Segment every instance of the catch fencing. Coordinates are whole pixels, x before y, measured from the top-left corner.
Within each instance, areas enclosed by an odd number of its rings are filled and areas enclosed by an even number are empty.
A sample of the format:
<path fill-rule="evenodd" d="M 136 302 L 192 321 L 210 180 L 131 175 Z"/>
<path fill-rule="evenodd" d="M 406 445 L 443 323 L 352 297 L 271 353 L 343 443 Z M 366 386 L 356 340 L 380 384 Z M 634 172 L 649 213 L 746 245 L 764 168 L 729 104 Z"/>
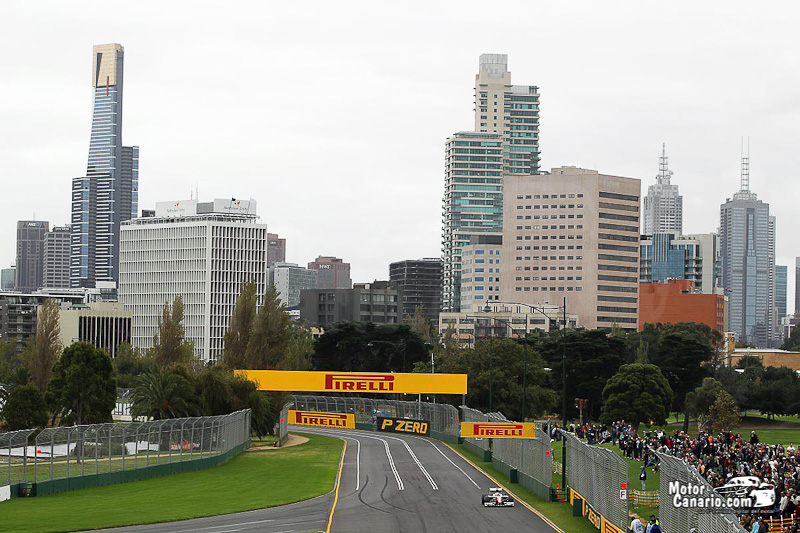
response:
<path fill-rule="evenodd" d="M 291 401 L 284 406 L 279 425 L 279 440 L 284 444 L 288 429 L 286 422 L 289 409 L 323 412 L 351 413 L 355 415 L 356 427 L 363 429 L 375 429 L 375 424 L 378 416 L 425 420 L 430 424 L 431 437 L 451 442 L 458 442 L 460 431 L 460 423 L 458 409 L 448 404 L 440 404 L 354 397 L 338 397 L 294 395 Z"/>
<path fill-rule="evenodd" d="M 696 507 L 675 507 L 673 499 L 675 494 L 670 494 L 669 484 L 677 482 L 681 486 L 686 487 L 690 485 L 703 488 L 702 495 L 707 496 L 713 494 L 713 489 L 694 467 L 689 465 L 681 459 L 661 452 L 655 452 L 660 461 L 659 514 L 662 531 L 669 532 L 690 531 L 695 528 L 696 533 L 746 533 L 735 514 L 731 511 L 724 509 L 700 512 Z"/>
<path fill-rule="evenodd" d="M 628 482 L 628 468 L 624 460 L 611 450 L 586 444 L 571 433 L 559 430 L 567 440 L 567 474 L 569 487 L 580 495 L 595 511 L 613 525 L 627 532 L 628 522 L 628 500 L 621 498 L 621 492 Z M 663 529 L 669 532 L 684 532 L 689 530 Z"/>
<path fill-rule="evenodd" d="M 243 410 L 228 415 L 160 420 L 148 422 L 129 422 L 46 428 L 35 437 L 33 445 L 28 441 L 34 431 L 0 434 L 0 483 L 4 478 L 11 484 L 22 484 L 24 495 L 43 495 L 91 486 L 103 485 L 148 478 L 166 474 L 203 468 L 224 462 L 249 446 L 251 410 Z"/>
<path fill-rule="evenodd" d="M 530 439 L 499 438 L 491 440 L 492 446 L 491 458 L 494 466 L 508 475 L 511 482 L 517 482 L 546 501 L 551 499 L 553 457 L 551 439 L 541 424 L 536 423 L 536 438 Z M 487 413 L 488 421 L 493 422 L 510 422 L 502 413 Z"/>
<path fill-rule="evenodd" d="M 490 446 L 490 440 L 486 438 L 463 437 L 462 441 L 465 448 L 483 458 L 484 461 L 489 461 L 491 457 Z M 477 410 L 462 405 L 460 408 L 464 422 L 489 422 L 489 416 Z"/>

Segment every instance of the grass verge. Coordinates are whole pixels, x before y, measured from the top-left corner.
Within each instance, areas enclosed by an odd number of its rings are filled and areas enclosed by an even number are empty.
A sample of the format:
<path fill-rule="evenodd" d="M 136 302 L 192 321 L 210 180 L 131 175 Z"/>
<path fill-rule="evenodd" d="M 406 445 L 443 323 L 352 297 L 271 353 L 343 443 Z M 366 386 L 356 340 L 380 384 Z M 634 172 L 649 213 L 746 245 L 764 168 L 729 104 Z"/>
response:
<path fill-rule="evenodd" d="M 142 481 L 85 489 L 37 498 L 14 499 L 0 504 L 0 530 L 18 532 L 58 532 L 162 522 L 225 514 L 282 505 L 307 499 L 327 493 L 333 488 L 344 441 L 334 438 L 308 434 L 309 442 L 302 445 L 269 452 L 246 452 L 217 467 Z"/>
<path fill-rule="evenodd" d="M 597 529 L 585 518 L 572 516 L 572 509 L 568 504 L 561 502 L 551 502 L 543 500 L 519 484 L 511 484 L 508 477 L 494 468 L 491 462 L 483 462 L 482 458 L 469 451 L 462 445 L 448 444 L 472 462 L 482 470 L 499 481 L 515 494 L 519 498 L 523 500 L 536 509 L 567 533 L 597 533 Z"/>

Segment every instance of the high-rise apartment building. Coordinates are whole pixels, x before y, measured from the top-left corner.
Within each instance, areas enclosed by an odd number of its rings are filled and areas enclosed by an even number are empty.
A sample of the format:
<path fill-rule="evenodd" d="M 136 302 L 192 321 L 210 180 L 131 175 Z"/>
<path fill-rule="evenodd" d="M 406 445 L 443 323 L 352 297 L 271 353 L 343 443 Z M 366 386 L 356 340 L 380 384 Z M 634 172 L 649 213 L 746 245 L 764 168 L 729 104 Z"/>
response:
<path fill-rule="evenodd" d="M 777 309 L 778 321 L 787 315 L 787 294 L 788 272 L 788 267 L 784 265 L 775 265 L 775 306 Z"/>
<path fill-rule="evenodd" d="M 50 288 L 66 288 L 70 287 L 70 264 L 71 242 L 71 228 L 68 224 L 67 226 L 55 226 L 45 235 L 44 250 L 43 281 L 43 287 Z"/>
<path fill-rule="evenodd" d="M 417 307 L 421 308 L 422 314 L 434 324 L 438 324 L 438 317 L 441 309 L 442 293 L 442 261 L 438 258 L 425 258 L 417 260 L 407 260 L 391 263 L 389 268 L 390 282 L 401 291 L 402 296 L 401 309 L 403 317 L 414 316 Z"/>
<path fill-rule="evenodd" d="M 657 184 L 648 186 L 648 194 L 643 199 L 643 235 L 651 235 L 658 233 L 673 233 L 678 235 L 682 234 L 682 197 L 679 193 L 679 186 L 670 183 L 673 172 L 668 169 L 668 158 L 665 151 L 665 145 L 662 145 L 662 155 L 660 156 L 659 173 L 657 177 Z"/>
<path fill-rule="evenodd" d="M 277 263 L 282 263 L 286 262 L 286 241 L 284 238 L 280 238 L 278 234 L 268 233 L 268 253 L 267 266 L 270 267 Z"/>
<path fill-rule="evenodd" d="M 299 306 L 300 302 L 300 290 L 313 289 L 317 288 L 317 279 L 318 271 L 305 268 L 293 263 L 278 262 L 269 267 L 269 282 L 278 291 L 280 300 L 290 309 Z"/>
<path fill-rule="evenodd" d="M 16 279 L 16 267 L 13 265 L 8 268 L 5 268 L 0 271 L 0 291 L 13 291 L 15 287 Z"/>
<path fill-rule="evenodd" d="M 72 184 L 72 232 L 70 282 L 72 287 L 95 287 L 97 282 L 117 282 L 118 276 L 121 223 L 136 217 L 138 208 L 139 147 L 122 146 L 123 67 L 124 51 L 120 44 L 94 45 L 92 66 L 93 112 L 87 171 L 84 177 L 74 178 Z"/>
<path fill-rule="evenodd" d="M 689 235 L 682 236 L 671 233 L 656 233 L 652 235 L 643 235 L 640 242 L 640 283 L 664 282 L 670 280 L 691 280 L 695 291 L 707 294 L 716 293 L 720 283 L 721 263 L 719 257 L 719 242 L 718 235 L 714 233 Z"/>
<path fill-rule="evenodd" d="M 317 272 L 317 288 L 322 289 L 348 289 L 352 287 L 352 282 L 350 274 L 350 264 L 345 262 L 341 259 L 329 256 L 318 256 L 315 261 L 308 263 L 308 268 Z"/>
<path fill-rule="evenodd" d="M 720 245 L 722 260 L 722 283 L 729 297 L 728 329 L 735 334 L 737 341 L 754 343 L 758 347 L 770 347 L 774 333 L 773 322 L 775 244 L 775 218 L 770 215 L 768 204 L 758 200 L 757 195 L 749 190 L 749 157 L 742 157 L 741 188 L 720 207 Z"/>
<path fill-rule="evenodd" d="M 618 327 L 625 330 L 635 330 L 638 324 L 640 180 L 600 174 L 596 171 L 570 167 L 553 168 L 550 174 L 531 176 L 506 176 L 504 186 L 504 225 L 500 282 L 500 300 L 539 305 L 546 304 L 561 305 L 566 298 L 567 313 L 577 315 L 579 324 L 589 329 Z"/>
<path fill-rule="evenodd" d="M 485 235 L 481 236 L 473 236 L 468 245 L 462 248 L 462 275 L 460 289 L 460 303 L 462 312 L 474 312 L 489 303 L 500 300 L 500 282 L 502 239 L 502 235 Z"/>
<path fill-rule="evenodd" d="M 481 54 L 479 61 L 479 69 L 475 83 L 475 132 L 458 132 L 446 140 L 445 186 L 443 205 L 442 254 L 443 264 L 443 310 L 457 313 L 461 308 L 461 248 L 468 245 L 470 237 L 484 235 L 502 235 L 503 175 L 533 175 L 539 173 L 539 87 L 526 85 L 512 85 L 506 54 Z"/>
<path fill-rule="evenodd" d="M 49 222 L 43 221 L 18 221 L 17 226 L 16 273 L 16 291 L 29 292 L 35 291 L 43 285 L 44 250 L 45 238 L 49 230 Z"/>
<path fill-rule="evenodd" d="M 479 59 L 479 69 L 475 83 L 475 131 L 496 133 L 501 136 L 503 141 L 503 172 L 511 174 L 537 174 L 539 170 L 539 92 L 537 86 L 511 84 L 511 74 L 508 70 L 508 56 L 504 54 L 482 54 Z"/>
<path fill-rule="evenodd" d="M 185 306 L 184 323 L 186 339 L 194 344 L 195 354 L 206 361 L 217 359 L 223 351 L 225 334 L 243 283 L 253 281 L 256 285 L 256 294 L 263 295 L 267 285 L 267 225 L 256 223 L 256 203 L 223 199 L 216 199 L 212 202 L 183 201 L 156 203 L 156 217 L 134 219 L 122 225 L 121 240 L 119 299 L 132 315 L 131 344 L 143 350 L 152 347 L 164 303 L 171 304 L 176 296 L 181 296 Z"/>
<path fill-rule="evenodd" d="M 502 235 L 503 221 L 503 187 L 502 160 L 503 142 L 499 134 L 489 133 L 459 132 L 446 141 L 446 167 L 442 239 L 443 277 L 443 311 L 460 312 L 461 273 L 462 249 L 475 236 Z"/>

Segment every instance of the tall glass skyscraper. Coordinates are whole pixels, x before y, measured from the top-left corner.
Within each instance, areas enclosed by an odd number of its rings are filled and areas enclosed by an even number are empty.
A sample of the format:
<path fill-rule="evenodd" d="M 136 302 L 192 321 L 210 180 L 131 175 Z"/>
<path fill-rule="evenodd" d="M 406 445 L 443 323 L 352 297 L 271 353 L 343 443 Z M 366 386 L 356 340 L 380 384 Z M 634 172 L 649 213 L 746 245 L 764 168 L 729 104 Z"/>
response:
<path fill-rule="evenodd" d="M 749 190 L 749 158 L 743 157 L 742 162 L 742 180 L 741 189 L 721 205 L 720 228 L 720 245 L 722 260 L 722 283 L 729 297 L 729 314 L 728 327 L 736 336 L 737 341 L 754 343 L 758 347 L 770 347 L 774 340 L 773 310 L 775 289 L 775 217 L 769 215 L 769 204 L 758 200 L 757 195 Z"/>
<path fill-rule="evenodd" d="M 70 287 L 94 287 L 98 281 L 118 282 L 120 223 L 135 218 L 138 210 L 139 147 L 122 146 L 123 61 L 125 52 L 120 44 L 94 45 L 92 68 L 93 112 L 87 172 L 84 177 L 74 178 L 72 184 L 72 229 L 70 279 Z"/>
<path fill-rule="evenodd" d="M 778 322 L 787 315 L 787 293 L 788 271 L 788 267 L 784 265 L 775 265 L 775 305 L 777 309 L 778 317 Z"/>
<path fill-rule="evenodd" d="M 668 169 L 668 157 L 666 156 L 665 145 L 662 143 L 662 154 L 660 158 L 659 171 L 656 184 L 648 186 L 648 194 L 643 199 L 643 235 L 653 235 L 657 233 L 674 233 L 678 235 L 682 234 L 682 197 L 679 193 L 679 186 L 670 183 L 673 172 Z"/>

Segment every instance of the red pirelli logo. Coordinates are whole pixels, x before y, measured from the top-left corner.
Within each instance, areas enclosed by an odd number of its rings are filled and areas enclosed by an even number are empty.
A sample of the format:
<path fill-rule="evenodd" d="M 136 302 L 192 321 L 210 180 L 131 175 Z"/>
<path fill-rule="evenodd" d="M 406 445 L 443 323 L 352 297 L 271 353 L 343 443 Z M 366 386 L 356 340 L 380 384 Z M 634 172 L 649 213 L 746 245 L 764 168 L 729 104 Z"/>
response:
<path fill-rule="evenodd" d="M 535 424 L 529 423 L 496 423 L 490 422 L 486 423 L 470 422 L 461 422 L 461 437 L 468 437 L 493 438 L 535 438 Z"/>
<path fill-rule="evenodd" d="M 322 427 L 355 429 L 354 414 L 317 412 L 290 410 L 288 419 L 290 424 L 313 426 Z"/>
<path fill-rule="evenodd" d="M 382 374 L 361 374 L 357 375 L 351 374 L 325 374 L 325 391 L 354 391 L 377 392 L 389 392 L 394 391 L 394 386 L 395 376 Z"/>

